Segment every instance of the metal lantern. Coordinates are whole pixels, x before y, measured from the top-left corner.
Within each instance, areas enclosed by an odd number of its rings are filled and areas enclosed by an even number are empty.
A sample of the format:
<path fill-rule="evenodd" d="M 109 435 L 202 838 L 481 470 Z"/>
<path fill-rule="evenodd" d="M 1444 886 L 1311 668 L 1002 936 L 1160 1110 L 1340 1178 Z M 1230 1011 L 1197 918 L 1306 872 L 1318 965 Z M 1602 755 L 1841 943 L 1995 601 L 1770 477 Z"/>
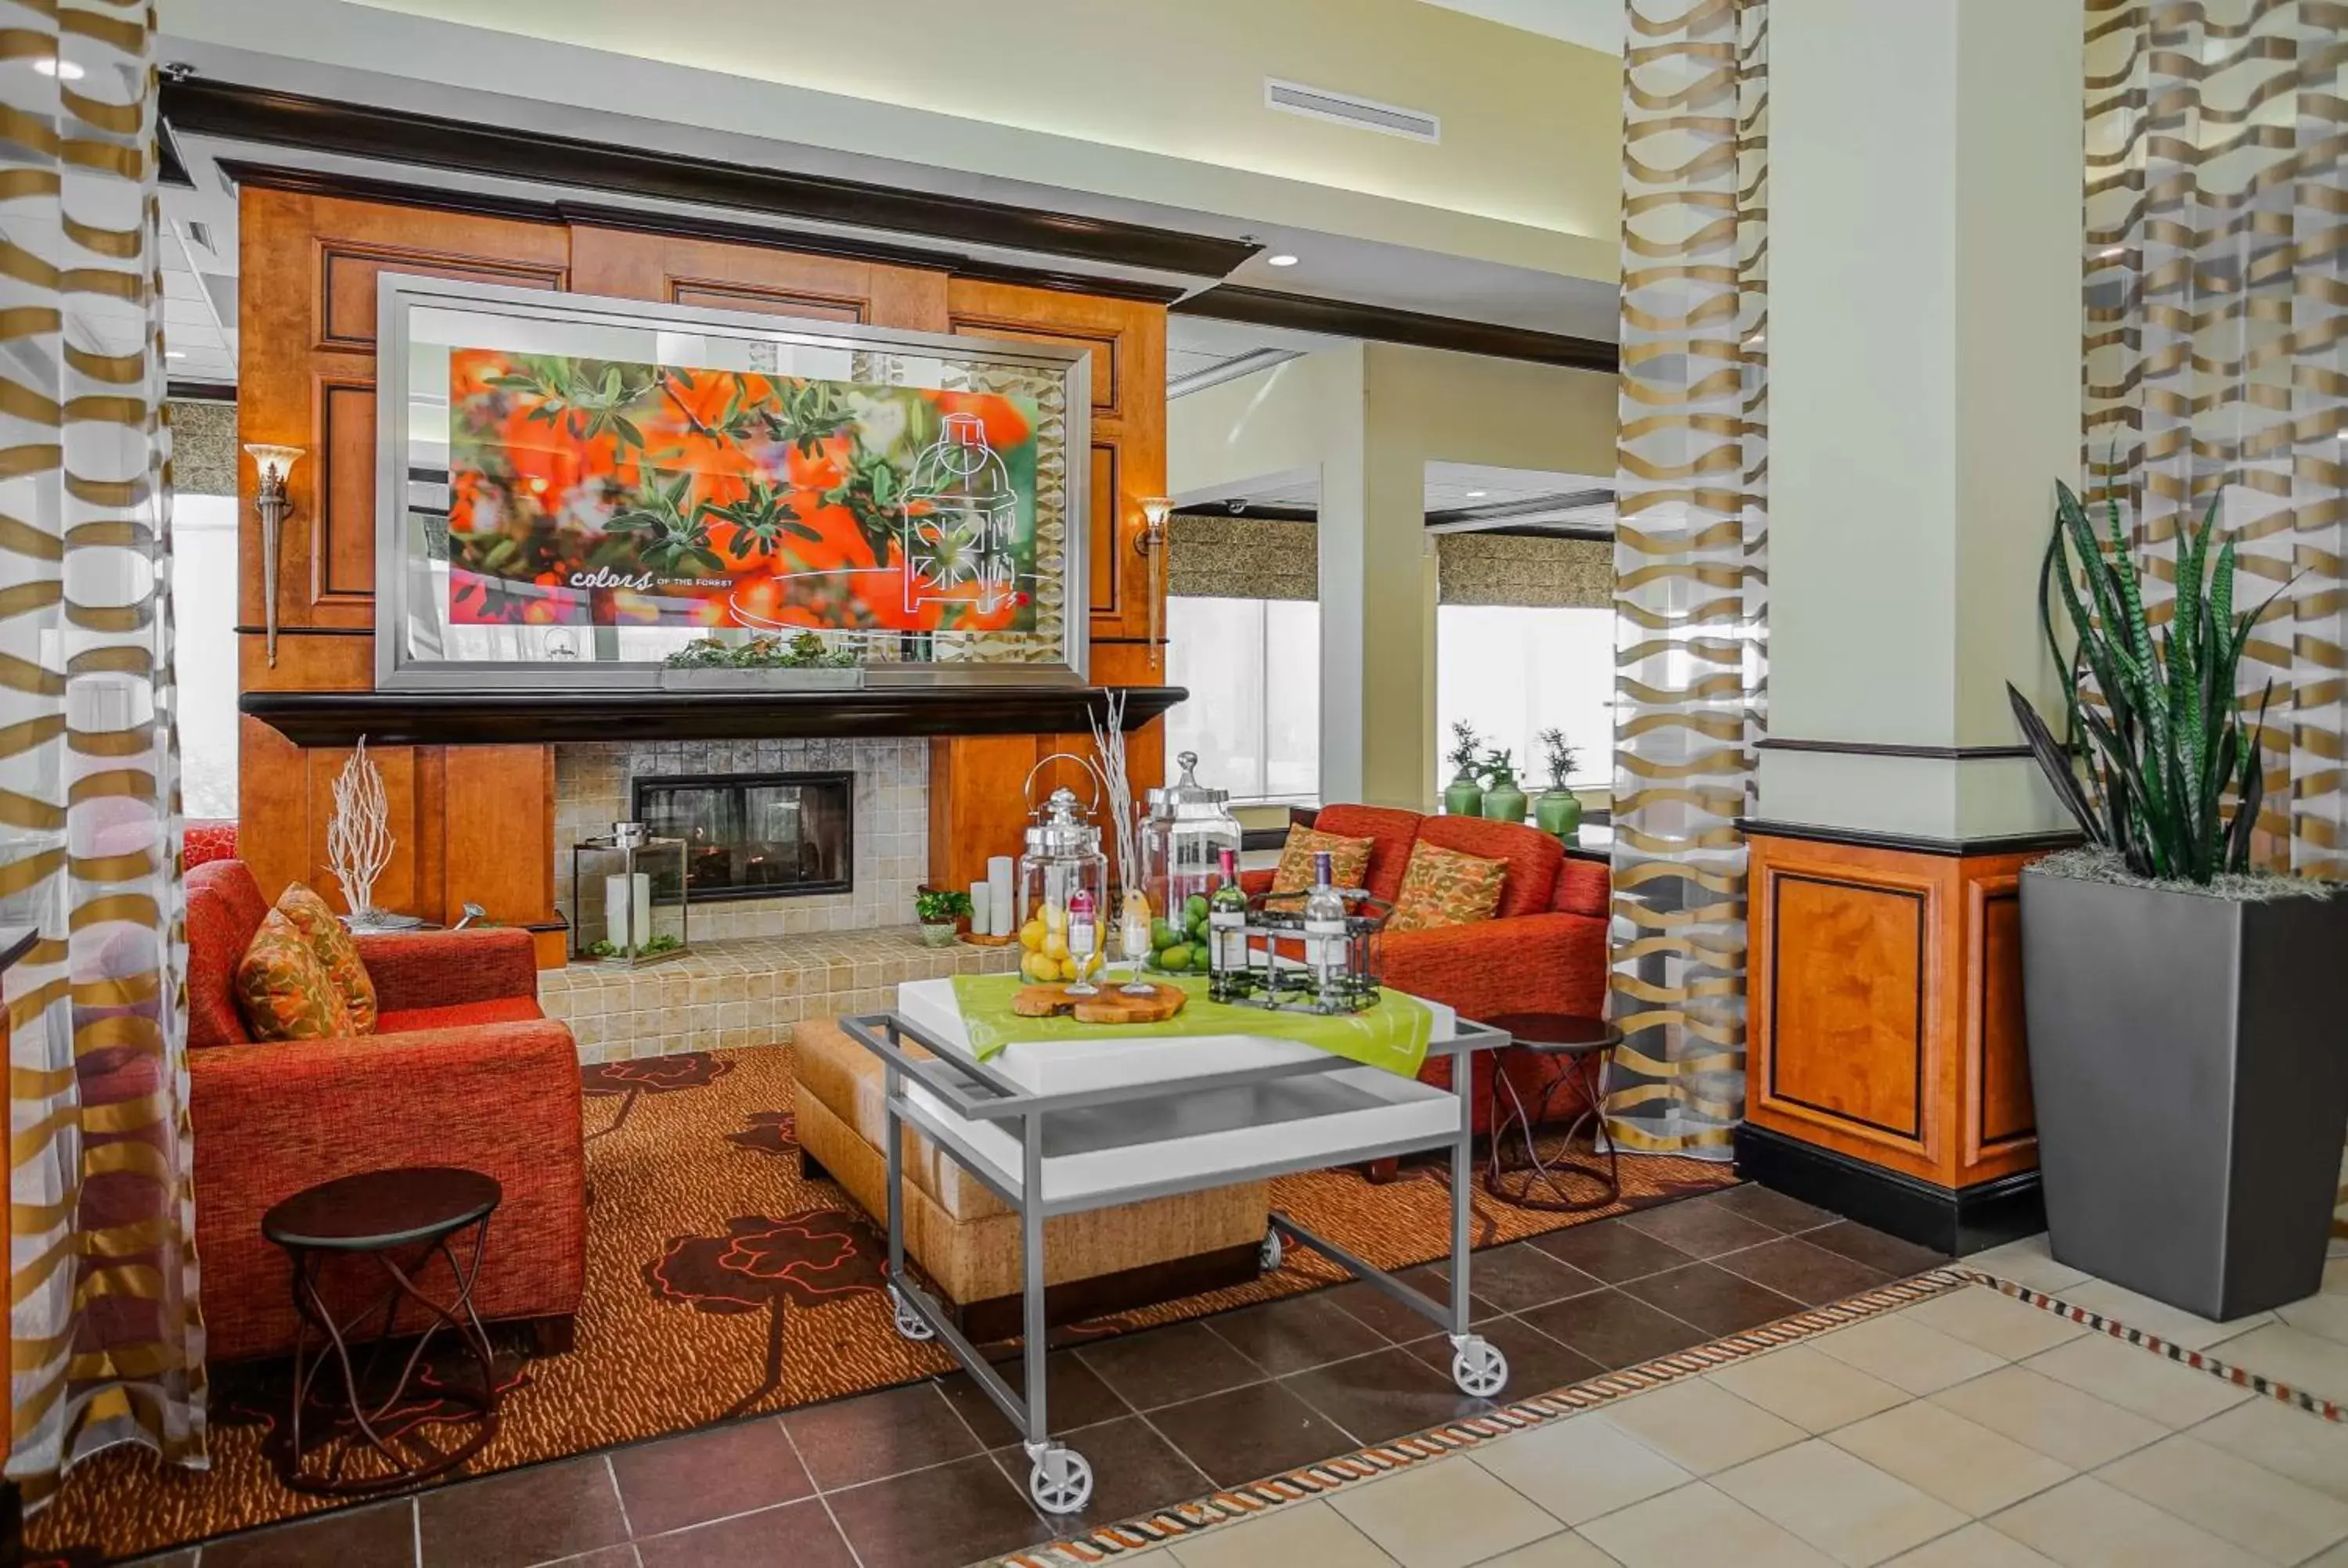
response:
<path fill-rule="evenodd" d="M 651 836 L 643 823 L 621 822 L 609 834 L 574 845 L 570 919 L 573 958 L 633 968 L 672 958 L 689 950 L 689 896 L 685 839 Z"/>
<path fill-rule="evenodd" d="M 1094 816 L 1099 805 L 1097 795 L 1088 810 L 1069 788 L 1057 788 L 1037 807 L 1031 794 L 1035 773 L 1054 759 L 1048 758 L 1028 775 L 1030 818 L 1017 870 L 1022 973 L 1032 981 L 1071 981 L 1081 995 L 1091 990 L 1102 963 L 1107 927 L 1112 918 L 1108 895 L 1108 862 Z"/>
<path fill-rule="evenodd" d="M 1197 753 L 1185 752 L 1177 757 L 1180 775 L 1174 784 L 1148 790 L 1139 844 L 1145 884 L 1153 914 L 1173 923 L 1183 923 L 1189 899 L 1210 897 L 1220 884 L 1220 856 L 1226 848 L 1236 855 L 1242 846 L 1242 829 L 1228 805 L 1229 791 L 1202 785 L 1196 780 Z"/>

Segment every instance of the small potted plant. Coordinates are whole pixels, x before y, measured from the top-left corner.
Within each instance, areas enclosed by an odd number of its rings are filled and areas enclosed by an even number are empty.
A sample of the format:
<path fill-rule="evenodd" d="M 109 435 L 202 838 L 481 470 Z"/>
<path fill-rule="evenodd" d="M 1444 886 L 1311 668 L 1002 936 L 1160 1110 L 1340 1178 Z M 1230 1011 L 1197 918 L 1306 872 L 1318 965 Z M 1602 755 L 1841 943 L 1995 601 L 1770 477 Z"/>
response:
<path fill-rule="evenodd" d="M 1582 806 L 1577 794 L 1568 786 L 1568 780 L 1578 763 L 1578 749 L 1569 743 L 1561 729 L 1553 727 L 1540 733 L 1550 785 L 1534 802 L 1535 820 L 1540 830 L 1570 845 L 1577 843 Z"/>
<path fill-rule="evenodd" d="M 916 898 L 916 912 L 925 945 L 933 948 L 950 947 L 956 939 L 960 922 L 973 915 L 973 906 L 969 895 L 963 891 L 930 889 L 919 892 Z"/>
<path fill-rule="evenodd" d="M 729 641 L 718 636 L 704 637 L 668 655 L 660 682 L 667 690 L 858 689 L 864 684 L 864 673 L 854 649 L 832 646 L 819 633 L 805 630 L 787 640 L 777 634 L 754 634 L 746 641 Z"/>
<path fill-rule="evenodd" d="M 1525 819 L 1529 799 L 1515 777 L 1512 750 L 1488 751 L 1483 764 L 1484 777 L 1481 814 L 1486 819 L 1521 824 Z"/>
<path fill-rule="evenodd" d="M 1478 773 L 1482 743 L 1472 726 L 1464 722 L 1455 722 L 1451 727 L 1455 741 L 1447 756 L 1455 768 L 1455 775 L 1444 793 L 1444 810 L 1450 815 L 1479 815 L 1483 793 Z"/>

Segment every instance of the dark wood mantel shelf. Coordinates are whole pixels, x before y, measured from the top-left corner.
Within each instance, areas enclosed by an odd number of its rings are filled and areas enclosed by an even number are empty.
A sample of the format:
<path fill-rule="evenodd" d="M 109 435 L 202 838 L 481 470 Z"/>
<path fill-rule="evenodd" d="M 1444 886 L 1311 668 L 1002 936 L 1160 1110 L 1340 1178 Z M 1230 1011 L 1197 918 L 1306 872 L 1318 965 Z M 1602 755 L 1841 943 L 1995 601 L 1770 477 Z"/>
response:
<path fill-rule="evenodd" d="M 1084 733 L 1107 698 L 1103 687 L 1003 686 L 785 692 L 698 692 L 518 691 L 510 692 L 256 692 L 242 694 L 239 707 L 304 747 L 350 745 L 363 734 L 375 745 L 396 745 L 780 738 L 842 738 L 1020 733 Z M 1160 715 L 1189 695 L 1183 687 L 1126 687 L 1125 725 L 1131 730 Z"/>

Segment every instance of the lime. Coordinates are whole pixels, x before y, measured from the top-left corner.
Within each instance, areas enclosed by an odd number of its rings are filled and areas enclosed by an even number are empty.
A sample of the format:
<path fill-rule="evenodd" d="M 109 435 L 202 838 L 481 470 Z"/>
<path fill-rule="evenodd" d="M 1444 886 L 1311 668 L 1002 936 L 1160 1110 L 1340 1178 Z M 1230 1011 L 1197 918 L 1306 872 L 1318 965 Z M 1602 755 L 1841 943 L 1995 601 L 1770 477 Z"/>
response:
<path fill-rule="evenodd" d="M 1212 968 L 1210 949 L 1203 945 L 1193 949 L 1191 968 L 1197 972 L 1210 972 Z"/>
<path fill-rule="evenodd" d="M 1179 933 L 1169 921 L 1162 917 L 1153 918 L 1151 925 L 1150 944 L 1153 951 L 1161 951 L 1179 940 Z"/>
<path fill-rule="evenodd" d="M 1188 897 L 1184 907 L 1184 914 L 1187 923 L 1195 926 L 1203 924 L 1208 917 L 1210 907 L 1208 899 L 1204 895 L 1193 894 Z"/>
<path fill-rule="evenodd" d="M 1167 970 L 1179 972 L 1191 968 L 1193 964 L 1193 949 L 1188 945 L 1178 943 L 1164 950 L 1159 957 L 1159 960 Z"/>

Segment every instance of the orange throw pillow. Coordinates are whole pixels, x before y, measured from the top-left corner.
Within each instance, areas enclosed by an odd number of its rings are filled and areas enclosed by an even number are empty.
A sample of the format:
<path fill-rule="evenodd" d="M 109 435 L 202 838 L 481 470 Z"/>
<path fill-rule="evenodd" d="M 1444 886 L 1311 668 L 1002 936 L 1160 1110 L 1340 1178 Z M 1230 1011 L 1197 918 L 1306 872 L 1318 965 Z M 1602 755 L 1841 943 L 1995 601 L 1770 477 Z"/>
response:
<path fill-rule="evenodd" d="M 1277 896 L 1309 892 L 1314 882 L 1314 855 L 1324 850 L 1332 855 L 1334 885 L 1339 887 L 1361 888 L 1375 841 L 1367 838 L 1349 838 L 1321 832 L 1300 825 L 1292 825 L 1270 891 Z"/>
<path fill-rule="evenodd" d="M 1508 862 L 1485 858 L 1421 842 L 1414 845 L 1386 930 L 1406 931 L 1469 924 L 1490 919 L 1499 906 Z"/>
<path fill-rule="evenodd" d="M 237 1005 L 250 1032 L 257 1042 L 344 1037 L 353 1032 L 341 994 L 298 927 L 282 911 L 271 909 L 238 964 L 233 987 Z"/>
<path fill-rule="evenodd" d="M 343 999 L 349 1020 L 349 1034 L 374 1033 L 378 1009 L 375 989 L 353 936 L 319 895 L 299 881 L 290 884 L 275 906 L 299 930 Z"/>

